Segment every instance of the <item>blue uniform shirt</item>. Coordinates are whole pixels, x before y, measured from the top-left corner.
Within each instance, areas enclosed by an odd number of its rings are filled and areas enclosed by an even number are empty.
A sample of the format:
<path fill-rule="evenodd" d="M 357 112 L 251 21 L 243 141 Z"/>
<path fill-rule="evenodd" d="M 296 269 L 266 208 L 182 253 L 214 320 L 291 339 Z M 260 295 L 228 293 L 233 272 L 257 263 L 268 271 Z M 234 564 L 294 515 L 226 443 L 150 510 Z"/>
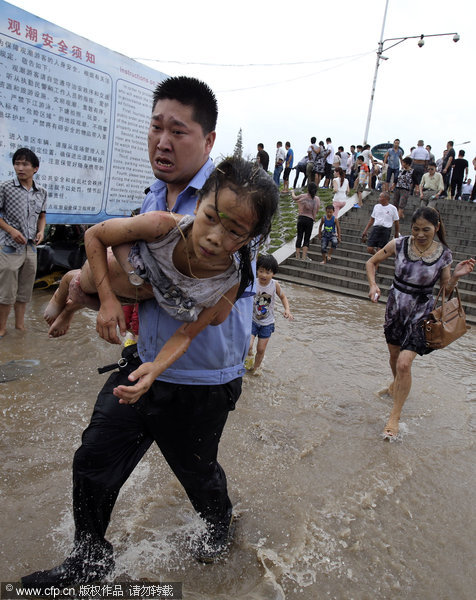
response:
<path fill-rule="evenodd" d="M 173 383 L 193 385 L 213 385 L 226 383 L 244 374 L 245 370 L 243 364 L 248 348 L 251 329 L 253 297 L 254 291 L 248 290 L 248 295 L 237 301 L 225 322 L 217 326 L 209 326 L 192 341 L 186 353 L 159 376 L 158 380 Z M 143 362 L 152 362 L 164 344 L 182 324 L 168 315 L 158 305 L 154 299 L 139 304 L 139 332 L 138 351 Z M 196 192 L 201 188 L 215 166 L 209 158 L 207 161 L 177 198 L 173 211 L 179 214 L 193 214 L 197 200 Z M 157 210 L 167 210 L 166 199 L 167 188 L 164 182 L 157 180 L 151 187 L 142 205 L 141 213 Z"/>

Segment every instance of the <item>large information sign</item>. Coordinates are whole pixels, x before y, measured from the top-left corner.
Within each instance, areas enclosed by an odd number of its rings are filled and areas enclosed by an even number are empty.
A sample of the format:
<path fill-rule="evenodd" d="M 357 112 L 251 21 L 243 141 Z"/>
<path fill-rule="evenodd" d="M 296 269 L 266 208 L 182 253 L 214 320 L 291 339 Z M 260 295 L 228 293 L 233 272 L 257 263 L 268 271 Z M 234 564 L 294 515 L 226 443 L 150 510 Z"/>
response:
<path fill-rule="evenodd" d="M 165 75 L 0 0 L 0 181 L 15 176 L 11 160 L 13 153 L 20 147 L 29 147 L 40 157 L 40 169 L 34 179 L 48 190 L 47 223 L 93 223 L 115 216 L 127 216 L 142 203 L 144 189 L 153 177 L 148 159 L 146 139 L 152 106 L 152 90 Z"/>

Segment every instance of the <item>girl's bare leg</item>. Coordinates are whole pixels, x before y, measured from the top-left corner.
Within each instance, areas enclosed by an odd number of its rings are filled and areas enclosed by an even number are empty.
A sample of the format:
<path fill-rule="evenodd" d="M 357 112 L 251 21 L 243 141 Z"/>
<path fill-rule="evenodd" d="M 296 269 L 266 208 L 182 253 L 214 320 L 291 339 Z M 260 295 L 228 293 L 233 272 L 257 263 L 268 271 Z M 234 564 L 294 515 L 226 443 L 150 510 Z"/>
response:
<path fill-rule="evenodd" d="M 67 332 L 75 312 L 85 307 L 95 310 L 99 310 L 100 304 L 94 279 L 88 262 L 86 262 L 80 271 L 73 271 L 70 280 L 67 299 L 58 315 L 51 324 L 49 332 L 49 337 L 60 337 Z M 139 287 L 133 286 L 129 281 L 128 275 L 109 248 L 107 254 L 108 274 L 114 294 L 137 301 L 153 298 L 153 293 L 149 285 L 143 285 Z M 125 252 L 127 244 L 119 246 Z"/>
<path fill-rule="evenodd" d="M 82 308 L 87 307 L 95 310 L 99 310 L 99 300 L 95 292 L 94 286 L 86 285 L 89 281 L 90 273 L 89 265 L 87 261 L 81 270 L 73 271 L 69 282 L 67 299 L 61 311 L 51 324 L 50 328 L 48 333 L 49 337 L 60 337 L 66 334 L 68 330 L 75 313 Z"/>
<path fill-rule="evenodd" d="M 249 347 L 246 359 L 245 360 L 245 368 L 249 371 L 253 371 L 254 369 L 254 356 L 253 351 L 255 336 L 251 335 Z"/>
<path fill-rule="evenodd" d="M 257 349 L 256 355 L 255 357 L 254 370 L 256 371 L 260 366 L 264 357 L 265 351 L 270 338 L 258 338 Z"/>

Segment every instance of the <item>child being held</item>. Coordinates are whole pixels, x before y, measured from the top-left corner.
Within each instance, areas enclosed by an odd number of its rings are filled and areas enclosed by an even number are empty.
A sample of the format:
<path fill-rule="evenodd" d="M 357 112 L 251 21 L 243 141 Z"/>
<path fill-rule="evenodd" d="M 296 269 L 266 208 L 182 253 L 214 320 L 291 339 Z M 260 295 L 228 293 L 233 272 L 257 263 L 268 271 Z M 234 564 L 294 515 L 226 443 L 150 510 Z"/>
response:
<path fill-rule="evenodd" d="M 321 251 L 323 259 L 320 264 L 325 264 L 331 260 L 332 253 L 335 248 L 337 248 L 337 243 L 341 241 L 341 234 L 339 221 L 334 214 L 334 206 L 331 204 L 326 207 L 326 214 L 322 216 L 319 225 L 318 236 L 321 241 Z"/>
<path fill-rule="evenodd" d="M 85 306 L 99 310 L 96 329 L 102 338 L 112 343 L 120 343 L 116 328 L 125 336 L 126 324 L 120 298 L 127 304 L 153 298 L 174 318 L 185 322 L 165 344 L 153 363 L 144 363 L 130 375 L 131 381 L 140 380 L 140 385 L 125 388 L 141 396 L 159 375 L 186 351 L 192 339 L 209 324 L 219 324 L 225 320 L 237 299 L 254 280 L 251 262 L 259 240 L 266 239 L 280 197 L 271 177 L 256 165 L 241 159 L 231 158 L 222 162 L 209 177 L 198 196 L 195 216 L 183 216 L 163 211 L 155 211 L 128 218 L 111 219 L 86 230 L 85 243 L 88 260 L 81 270 L 71 271 L 65 275 L 45 311 L 45 319 L 50 326 L 49 337 L 59 337 L 66 333 L 75 312 Z"/>
<path fill-rule="evenodd" d="M 257 260 L 257 274 L 256 293 L 253 304 L 252 329 L 252 333 L 247 357 L 245 361 L 245 367 L 256 375 L 260 374 L 259 368 L 263 360 L 266 348 L 270 338 L 275 329 L 275 300 L 277 296 L 280 299 L 284 308 L 284 317 L 291 320 L 293 319 L 289 306 L 288 300 L 279 283 L 273 279 L 273 275 L 278 271 L 278 264 L 275 258 L 270 255 L 260 255 Z M 257 349 L 255 355 L 253 355 L 253 349 L 255 337 L 258 337 Z"/>

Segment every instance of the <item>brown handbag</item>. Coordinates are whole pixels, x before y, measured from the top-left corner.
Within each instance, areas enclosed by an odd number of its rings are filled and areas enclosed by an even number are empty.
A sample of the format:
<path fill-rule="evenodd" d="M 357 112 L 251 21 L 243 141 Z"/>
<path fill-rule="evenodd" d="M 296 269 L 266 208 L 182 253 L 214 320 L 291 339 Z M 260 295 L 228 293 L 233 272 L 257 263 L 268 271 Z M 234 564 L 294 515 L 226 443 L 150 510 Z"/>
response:
<path fill-rule="evenodd" d="M 471 328 L 466 323 L 466 317 L 461 302 L 459 291 L 455 287 L 456 297 L 445 301 L 445 289 L 443 286 L 439 292 L 434 305 L 434 309 L 425 318 L 422 323 L 426 340 L 427 346 L 432 349 L 440 349 L 445 347 L 466 333 Z M 437 306 L 441 295 L 441 306 Z"/>

